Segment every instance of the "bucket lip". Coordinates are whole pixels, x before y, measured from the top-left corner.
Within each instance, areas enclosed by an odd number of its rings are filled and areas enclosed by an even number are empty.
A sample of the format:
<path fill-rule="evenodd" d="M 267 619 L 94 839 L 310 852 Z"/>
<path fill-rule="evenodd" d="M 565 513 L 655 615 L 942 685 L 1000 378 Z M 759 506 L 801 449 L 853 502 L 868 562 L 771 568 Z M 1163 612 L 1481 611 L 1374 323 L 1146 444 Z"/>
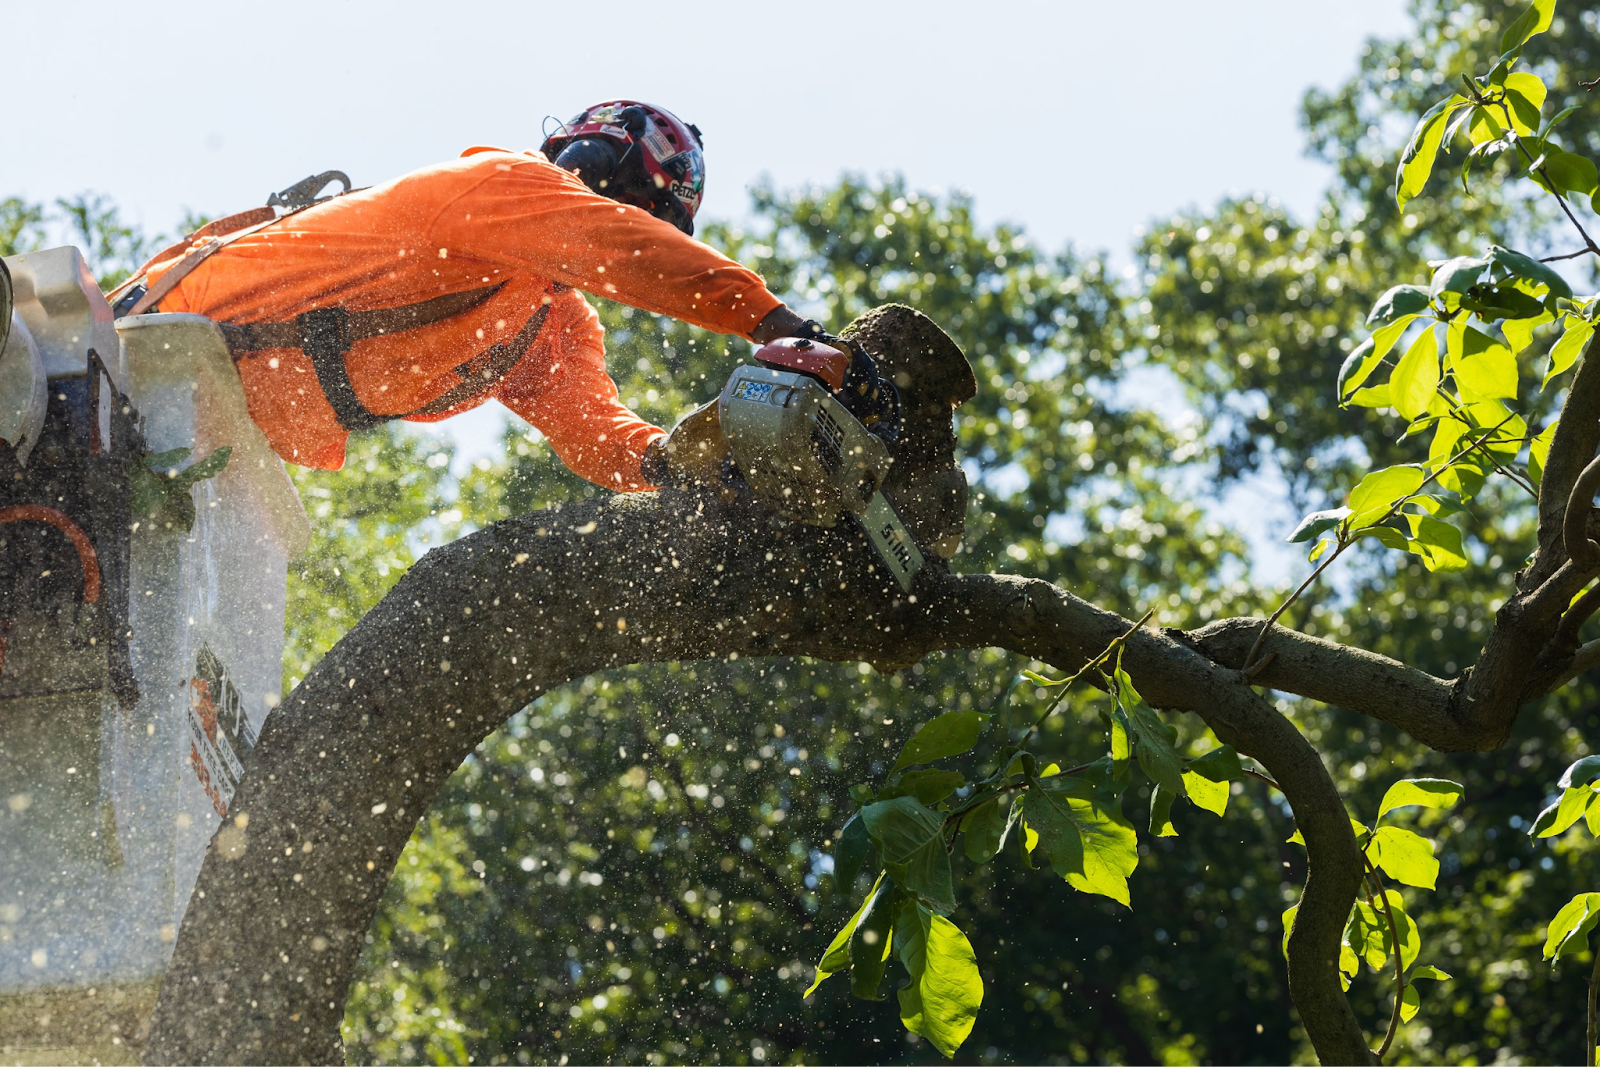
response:
<path fill-rule="evenodd" d="M 8 342 L 14 303 L 13 285 L 9 268 L 5 263 L 4 258 L 0 256 L 0 354 L 3 354 Z"/>

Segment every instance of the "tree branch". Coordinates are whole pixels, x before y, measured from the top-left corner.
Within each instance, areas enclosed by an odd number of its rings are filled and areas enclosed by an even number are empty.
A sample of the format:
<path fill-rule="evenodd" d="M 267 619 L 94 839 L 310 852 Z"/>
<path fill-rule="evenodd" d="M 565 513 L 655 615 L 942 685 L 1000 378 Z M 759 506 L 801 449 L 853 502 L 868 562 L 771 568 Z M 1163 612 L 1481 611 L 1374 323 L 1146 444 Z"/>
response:
<path fill-rule="evenodd" d="M 367 929 L 412 828 L 445 780 L 488 732 L 548 689 L 596 671 L 628 664 L 730 656 L 803 655 L 903 668 L 940 649 L 998 646 L 1071 670 L 1132 629 L 1128 621 L 1044 582 L 999 575 L 950 576 L 934 555 L 910 598 L 871 563 L 871 549 L 852 523 L 825 530 L 788 523 L 748 499 L 687 490 L 593 500 L 505 521 L 430 552 L 333 648 L 266 723 L 219 839 L 204 862 L 153 1021 L 146 1062 L 343 1062 L 339 1031 L 345 996 Z M 1288 951 L 1290 990 L 1309 1039 L 1323 1062 L 1369 1062 L 1370 1054 L 1338 980 L 1339 941 L 1364 871 L 1342 800 L 1312 745 L 1237 672 L 1212 662 L 1169 634 L 1141 627 L 1124 640 L 1123 664 L 1152 705 L 1199 714 L 1220 738 L 1260 763 L 1280 785 L 1307 843 L 1308 877 Z M 966 496 L 954 460 L 950 413 L 972 390 L 970 367 L 938 328 L 908 309 L 887 308 L 852 328 L 902 387 L 907 419 L 888 491 L 919 542 L 932 545 L 959 527 Z"/>

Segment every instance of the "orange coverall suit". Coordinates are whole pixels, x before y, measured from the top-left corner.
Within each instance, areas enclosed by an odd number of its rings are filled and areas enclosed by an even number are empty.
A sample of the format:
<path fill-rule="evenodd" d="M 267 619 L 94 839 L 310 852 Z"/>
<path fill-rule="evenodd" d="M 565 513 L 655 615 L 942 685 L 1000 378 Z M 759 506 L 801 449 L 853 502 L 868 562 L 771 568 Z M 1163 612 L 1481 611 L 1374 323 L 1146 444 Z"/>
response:
<path fill-rule="evenodd" d="M 495 398 L 541 431 L 569 469 L 597 484 L 620 492 L 652 488 L 639 473 L 643 451 L 662 432 L 623 405 L 604 363 L 604 330 L 579 289 L 726 334 L 746 336 L 780 303 L 756 274 L 645 212 L 600 196 L 540 155 L 476 146 L 454 160 L 311 207 L 230 243 L 199 265 L 159 302 L 162 312 L 190 312 L 233 324 L 280 322 L 326 306 L 355 312 L 399 306 L 499 284 L 493 295 L 470 310 L 431 324 L 354 341 L 344 361 L 359 401 L 374 413 L 416 412 L 463 381 L 456 368 L 490 346 L 516 337 L 542 303 L 550 306 L 539 333 L 510 371 L 487 391 L 415 421 L 436 421 Z M 298 347 L 235 352 L 251 415 L 283 460 L 310 467 L 336 470 L 344 463 L 347 434 L 323 393 L 310 358 Z M 182 257 L 181 249 L 147 265 L 145 281 L 153 285 Z"/>

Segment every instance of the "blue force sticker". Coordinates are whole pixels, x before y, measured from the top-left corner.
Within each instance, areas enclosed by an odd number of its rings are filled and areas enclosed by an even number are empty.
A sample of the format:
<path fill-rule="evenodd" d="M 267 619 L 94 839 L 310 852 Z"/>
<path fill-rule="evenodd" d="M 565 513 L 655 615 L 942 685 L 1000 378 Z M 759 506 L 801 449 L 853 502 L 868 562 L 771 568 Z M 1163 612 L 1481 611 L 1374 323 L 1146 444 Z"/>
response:
<path fill-rule="evenodd" d="M 746 379 L 738 382 L 732 395 L 732 399 L 764 403 L 768 401 L 774 387 L 773 383 L 767 382 L 759 382 Z"/>

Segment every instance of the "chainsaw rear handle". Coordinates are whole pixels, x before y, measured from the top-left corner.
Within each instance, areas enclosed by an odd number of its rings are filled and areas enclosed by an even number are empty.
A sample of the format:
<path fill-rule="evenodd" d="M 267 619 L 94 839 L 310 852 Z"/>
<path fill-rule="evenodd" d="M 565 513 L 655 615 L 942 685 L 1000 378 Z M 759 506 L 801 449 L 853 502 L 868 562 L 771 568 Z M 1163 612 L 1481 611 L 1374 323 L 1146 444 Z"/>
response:
<path fill-rule="evenodd" d="M 880 377 L 875 360 L 858 341 L 826 334 L 817 323 L 808 320 L 806 326 L 816 328 L 809 336 L 778 339 L 757 350 L 753 358 L 760 365 L 806 375 L 824 384 L 853 416 L 884 442 L 891 444 L 897 442 L 900 425 L 901 407 L 898 392 L 892 383 Z"/>

